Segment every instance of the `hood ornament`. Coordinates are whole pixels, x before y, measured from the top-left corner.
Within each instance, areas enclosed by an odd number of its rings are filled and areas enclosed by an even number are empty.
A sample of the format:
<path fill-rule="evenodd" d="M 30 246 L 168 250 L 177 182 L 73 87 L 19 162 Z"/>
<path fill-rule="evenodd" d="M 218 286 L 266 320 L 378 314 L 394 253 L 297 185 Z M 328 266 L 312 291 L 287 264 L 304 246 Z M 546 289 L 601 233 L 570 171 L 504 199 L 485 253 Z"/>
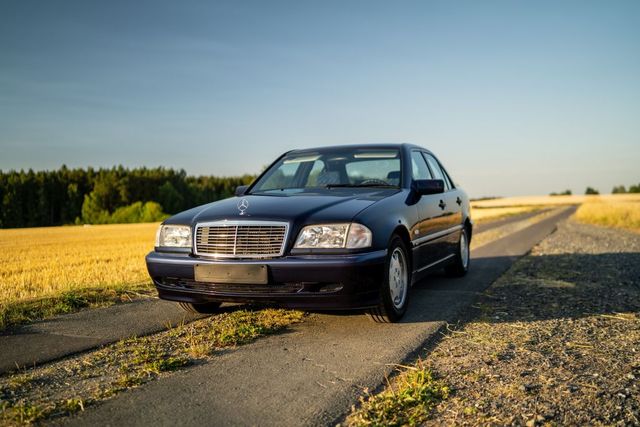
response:
<path fill-rule="evenodd" d="M 239 211 L 239 215 L 245 215 L 245 213 L 249 206 L 249 201 L 245 198 L 243 198 L 237 202 L 237 207 Z"/>

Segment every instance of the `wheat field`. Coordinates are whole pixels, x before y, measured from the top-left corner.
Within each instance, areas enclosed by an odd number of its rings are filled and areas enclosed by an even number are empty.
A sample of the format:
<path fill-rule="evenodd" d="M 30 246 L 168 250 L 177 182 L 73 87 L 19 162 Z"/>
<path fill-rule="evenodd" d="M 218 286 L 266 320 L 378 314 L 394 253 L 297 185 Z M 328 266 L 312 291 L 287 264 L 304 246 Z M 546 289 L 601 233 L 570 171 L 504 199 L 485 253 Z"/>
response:
<path fill-rule="evenodd" d="M 528 196 L 510 197 L 475 201 L 471 203 L 473 220 L 493 219 L 502 216 L 525 212 L 531 209 L 562 205 L 579 205 L 573 219 L 578 221 L 597 225 L 622 228 L 634 231 L 640 231 L 640 194 L 628 194 L 582 195 L 556 196 Z"/>
<path fill-rule="evenodd" d="M 129 224 L 11 229 L 0 230 L 0 327 L 78 310 L 79 308 L 109 305 L 141 292 L 150 293 L 154 289 L 147 273 L 144 257 L 153 247 L 155 234 L 158 224 Z M 516 197 L 472 202 L 472 217 L 478 221 L 488 220 L 545 208 L 550 205 L 563 204 L 581 204 L 575 215 L 575 220 L 606 226 L 620 227 L 640 232 L 640 195 L 607 195 L 599 196 Z"/>
<path fill-rule="evenodd" d="M 478 200 L 471 202 L 472 208 L 481 208 L 518 207 L 538 205 L 576 205 L 589 202 L 602 201 L 612 202 L 633 201 L 640 201 L 640 194 L 630 194 L 625 194 L 582 195 L 541 196 L 520 196 L 499 198 L 482 200 Z"/>
<path fill-rule="evenodd" d="M 76 305 L 91 306 L 93 302 L 107 303 L 109 298 L 105 291 L 112 290 L 111 297 L 116 298 L 124 291 L 151 289 L 151 282 L 146 270 L 144 256 L 153 249 L 155 234 L 158 224 L 129 224 L 10 229 L 0 230 L 0 316 L 5 319 L 0 324 L 14 323 L 13 319 L 6 319 L 6 312 L 16 309 L 15 305 L 26 304 L 25 310 L 33 311 L 31 317 L 38 318 L 42 316 L 34 306 L 41 306 L 47 298 L 54 300 L 62 295 L 81 295 L 86 301 L 75 302 Z M 57 308 L 46 304 L 45 311 L 49 314 L 72 311 L 73 307 L 62 306 Z M 95 295 L 101 295 L 97 302 Z"/>
<path fill-rule="evenodd" d="M 640 196 L 636 201 L 627 199 L 618 201 L 608 199 L 591 201 L 583 204 L 579 207 L 574 216 L 576 220 L 581 222 L 604 226 L 622 228 L 640 232 Z"/>

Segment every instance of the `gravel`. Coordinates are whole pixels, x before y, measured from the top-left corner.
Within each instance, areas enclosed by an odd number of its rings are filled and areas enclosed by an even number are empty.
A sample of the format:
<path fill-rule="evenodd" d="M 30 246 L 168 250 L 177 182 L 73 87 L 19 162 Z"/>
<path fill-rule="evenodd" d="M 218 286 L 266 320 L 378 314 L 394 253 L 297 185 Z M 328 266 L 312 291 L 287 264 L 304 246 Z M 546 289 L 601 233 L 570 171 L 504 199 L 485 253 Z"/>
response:
<path fill-rule="evenodd" d="M 570 222 L 565 222 L 557 231 L 542 242 L 483 294 L 475 304 L 469 322 L 451 327 L 451 331 L 426 358 L 425 363 L 453 389 L 451 397 L 439 404 L 426 424 L 433 425 L 517 425 L 530 426 L 550 424 L 573 425 L 640 425 L 640 234 Z"/>

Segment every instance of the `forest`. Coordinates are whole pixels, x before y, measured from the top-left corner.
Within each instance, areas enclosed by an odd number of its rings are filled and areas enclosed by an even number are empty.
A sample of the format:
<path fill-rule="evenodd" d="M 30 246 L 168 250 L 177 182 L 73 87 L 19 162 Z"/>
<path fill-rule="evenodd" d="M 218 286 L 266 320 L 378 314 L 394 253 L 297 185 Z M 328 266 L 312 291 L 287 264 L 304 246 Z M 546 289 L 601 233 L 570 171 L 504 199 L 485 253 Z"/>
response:
<path fill-rule="evenodd" d="M 0 228 L 48 226 L 71 224 L 97 224 L 159 221 L 170 215 L 192 207 L 232 196 L 237 186 L 250 183 L 255 177 L 250 175 L 236 177 L 188 176 L 184 170 L 177 170 L 160 167 L 154 168 L 127 168 L 120 166 L 108 169 L 80 168 L 73 169 L 62 166 L 59 170 L 45 171 L 0 171 Z"/>

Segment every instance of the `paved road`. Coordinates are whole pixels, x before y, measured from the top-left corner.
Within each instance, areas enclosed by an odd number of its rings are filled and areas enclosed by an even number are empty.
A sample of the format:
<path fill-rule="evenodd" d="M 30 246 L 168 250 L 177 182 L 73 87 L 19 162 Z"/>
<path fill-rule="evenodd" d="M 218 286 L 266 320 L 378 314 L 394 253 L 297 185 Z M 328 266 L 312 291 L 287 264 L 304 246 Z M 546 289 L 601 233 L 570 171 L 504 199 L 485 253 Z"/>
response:
<path fill-rule="evenodd" d="M 495 219 L 491 219 L 474 224 L 474 233 L 476 234 L 500 227 L 516 222 L 522 221 L 552 210 L 553 208 L 544 209 L 527 212 L 521 214 L 511 215 L 503 218 Z"/>
<path fill-rule="evenodd" d="M 488 244 L 474 251 L 471 272 L 465 278 L 455 279 L 434 276 L 414 286 L 410 308 L 402 324 L 373 324 L 364 315 L 334 315 L 316 314 L 287 333 L 266 337 L 232 351 L 223 353 L 210 362 L 189 368 L 119 395 L 115 398 L 62 422 L 77 425 L 278 425 L 325 425 L 334 423 L 346 414 L 364 386 L 373 389 L 381 385 L 394 364 L 409 360 L 438 337 L 438 331 L 447 323 L 460 319 L 477 294 L 485 289 L 520 257 L 528 252 L 530 248 L 554 230 L 557 223 L 567 218 L 576 208 L 565 208 L 546 219 L 512 235 Z"/>
<path fill-rule="evenodd" d="M 197 316 L 188 314 L 173 303 L 156 299 L 148 299 L 101 309 L 87 310 L 12 329 L 0 335 L 0 374 L 21 367 L 27 367 L 39 364 L 72 354 L 88 350 L 126 338 L 154 333 L 165 329 L 169 326 L 192 320 Z"/>

